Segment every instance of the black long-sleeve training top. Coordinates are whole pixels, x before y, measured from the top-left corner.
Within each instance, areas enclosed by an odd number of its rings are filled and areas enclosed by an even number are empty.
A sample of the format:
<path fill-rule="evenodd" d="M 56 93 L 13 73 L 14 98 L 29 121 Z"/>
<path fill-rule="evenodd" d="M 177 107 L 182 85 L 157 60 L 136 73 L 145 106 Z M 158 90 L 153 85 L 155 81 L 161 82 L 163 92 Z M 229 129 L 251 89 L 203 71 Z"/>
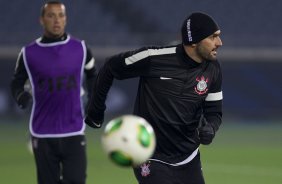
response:
<path fill-rule="evenodd" d="M 94 91 L 88 111 L 94 122 L 101 123 L 104 121 L 104 112 L 106 108 L 105 101 L 114 78 L 120 80 L 130 78 L 139 77 L 139 83 L 134 110 L 134 114 L 143 117 L 153 126 L 157 139 L 157 148 L 152 158 L 170 163 L 174 163 L 181 162 L 194 152 L 199 146 L 200 142 L 197 130 L 201 113 L 216 131 L 222 122 L 222 75 L 220 65 L 218 61 L 205 61 L 201 63 L 197 63 L 186 54 L 181 44 L 176 46 L 158 47 L 145 47 L 140 49 L 119 54 L 109 58 L 101 69 L 94 86 Z"/>

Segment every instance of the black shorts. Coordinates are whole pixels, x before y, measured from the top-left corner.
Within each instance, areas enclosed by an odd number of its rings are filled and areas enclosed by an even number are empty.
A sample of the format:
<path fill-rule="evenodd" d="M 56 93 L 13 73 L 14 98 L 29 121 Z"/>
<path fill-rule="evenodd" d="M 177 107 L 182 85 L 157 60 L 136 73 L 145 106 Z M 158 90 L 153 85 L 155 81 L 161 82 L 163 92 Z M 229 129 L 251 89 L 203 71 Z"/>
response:
<path fill-rule="evenodd" d="M 146 163 L 136 168 L 134 168 L 134 172 L 135 176 L 139 183 L 140 184 L 205 184 L 205 182 L 203 176 L 200 158 L 200 154 L 198 153 L 196 157 L 191 161 L 188 163 L 184 165 L 177 166 L 173 166 L 154 161 L 149 161 Z"/>
<path fill-rule="evenodd" d="M 86 143 L 84 135 L 79 135 L 75 136 L 59 138 L 40 138 L 32 137 L 32 145 L 36 163 L 37 175 L 38 184 L 55 184 L 64 183 L 81 184 L 85 184 L 86 178 Z"/>

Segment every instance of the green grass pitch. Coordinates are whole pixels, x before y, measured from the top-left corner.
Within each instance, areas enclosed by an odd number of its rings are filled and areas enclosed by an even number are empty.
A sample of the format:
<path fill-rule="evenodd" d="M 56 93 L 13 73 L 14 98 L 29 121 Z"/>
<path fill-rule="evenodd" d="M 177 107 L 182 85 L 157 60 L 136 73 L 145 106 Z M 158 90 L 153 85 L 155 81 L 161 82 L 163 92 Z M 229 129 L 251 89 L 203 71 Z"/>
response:
<path fill-rule="evenodd" d="M 207 184 L 278 184 L 282 183 L 282 123 L 274 122 L 259 124 L 252 123 L 247 125 L 243 123 L 238 124 L 229 122 L 222 125 L 212 145 L 200 147 L 204 174 Z M 0 144 L 1 148 L 0 157 L 0 184 L 36 184 L 36 179 L 34 162 L 33 157 L 27 149 L 28 135 L 28 127 L 27 120 L 24 119 L 25 122 L 14 122 L 10 120 L 0 120 Z M 100 143 L 101 130 L 96 130 L 87 128 L 86 134 L 88 147 L 88 169 L 87 184 L 136 184 L 132 169 L 119 167 L 113 164 L 106 156 L 103 152 Z"/>

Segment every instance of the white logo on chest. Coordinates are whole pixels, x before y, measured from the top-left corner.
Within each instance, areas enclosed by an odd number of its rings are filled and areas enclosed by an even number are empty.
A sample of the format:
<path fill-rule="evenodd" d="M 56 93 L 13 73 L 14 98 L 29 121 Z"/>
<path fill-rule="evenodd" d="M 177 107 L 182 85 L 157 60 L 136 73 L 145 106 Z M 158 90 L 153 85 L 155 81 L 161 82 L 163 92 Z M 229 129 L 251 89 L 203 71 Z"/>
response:
<path fill-rule="evenodd" d="M 204 94 L 208 91 L 207 84 L 209 80 L 208 79 L 207 77 L 206 80 L 204 76 L 200 76 L 202 77 L 197 77 L 196 80 L 198 82 L 195 88 L 194 89 L 196 93 L 200 95 Z"/>

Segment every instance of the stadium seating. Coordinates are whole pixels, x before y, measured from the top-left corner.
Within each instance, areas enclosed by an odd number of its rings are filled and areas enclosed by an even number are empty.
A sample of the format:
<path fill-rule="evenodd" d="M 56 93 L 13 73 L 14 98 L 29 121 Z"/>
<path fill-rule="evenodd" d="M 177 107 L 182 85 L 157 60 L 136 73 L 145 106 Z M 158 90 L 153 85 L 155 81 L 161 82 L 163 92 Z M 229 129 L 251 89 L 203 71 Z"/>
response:
<path fill-rule="evenodd" d="M 184 0 L 173 1 L 169 0 L 144 0 L 140 1 L 134 0 L 117 0 L 113 1 L 105 0 L 96 0 L 70 1 L 64 0 L 68 11 L 68 31 L 75 35 L 87 40 L 91 45 L 134 45 L 147 44 L 151 43 L 156 44 L 168 43 L 179 38 L 179 29 L 184 18 L 193 11 L 202 11 L 211 14 L 218 22 L 222 30 L 222 37 L 226 44 L 231 47 L 243 46 L 250 47 L 262 47 L 266 43 L 271 46 L 281 46 L 282 41 L 277 41 L 277 35 L 282 32 L 282 18 L 279 14 L 282 5 L 282 1 L 269 0 L 265 1 L 239 0 L 229 1 L 219 0 L 215 1 L 209 0 L 202 1 Z M 23 44 L 40 35 L 41 28 L 38 23 L 39 11 L 40 7 L 44 1 L 32 0 L 28 1 L 20 0 L 14 1 L 1 1 L 1 30 L 0 34 L 1 44 Z"/>

